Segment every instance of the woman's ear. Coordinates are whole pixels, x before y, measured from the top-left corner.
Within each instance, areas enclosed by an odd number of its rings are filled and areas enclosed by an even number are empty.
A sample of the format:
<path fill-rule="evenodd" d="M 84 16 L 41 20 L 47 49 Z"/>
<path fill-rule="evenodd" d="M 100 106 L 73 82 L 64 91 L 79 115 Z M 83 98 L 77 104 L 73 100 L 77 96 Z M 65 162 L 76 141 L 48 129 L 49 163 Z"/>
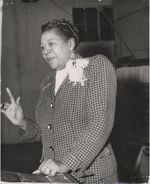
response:
<path fill-rule="evenodd" d="M 73 50 L 75 47 L 75 39 L 74 38 L 70 38 L 68 42 L 70 50 Z"/>

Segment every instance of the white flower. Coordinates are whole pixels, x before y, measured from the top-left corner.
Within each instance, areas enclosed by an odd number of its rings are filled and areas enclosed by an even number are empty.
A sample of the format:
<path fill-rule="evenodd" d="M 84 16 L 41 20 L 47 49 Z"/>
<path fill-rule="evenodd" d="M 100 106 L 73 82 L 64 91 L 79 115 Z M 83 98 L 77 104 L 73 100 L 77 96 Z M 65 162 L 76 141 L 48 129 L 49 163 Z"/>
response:
<path fill-rule="evenodd" d="M 75 86 L 78 81 L 83 87 L 85 81 L 87 80 L 85 76 L 84 75 L 83 69 L 89 64 L 89 60 L 87 59 L 76 59 L 74 60 L 69 60 L 66 65 L 68 76 L 69 74 L 69 78 L 70 82 L 74 82 L 74 84 Z"/>

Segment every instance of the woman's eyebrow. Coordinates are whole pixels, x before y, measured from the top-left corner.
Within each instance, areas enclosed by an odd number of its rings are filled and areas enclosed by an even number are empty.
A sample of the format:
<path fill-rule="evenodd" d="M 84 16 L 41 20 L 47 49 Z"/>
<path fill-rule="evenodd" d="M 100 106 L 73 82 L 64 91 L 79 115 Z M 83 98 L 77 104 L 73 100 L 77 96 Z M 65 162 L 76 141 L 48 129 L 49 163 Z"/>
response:
<path fill-rule="evenodd" d="M 53 39 L 53 38 L 46 40 L 49 41 L 59 41 L 59 39 L 57 38 Z"/>

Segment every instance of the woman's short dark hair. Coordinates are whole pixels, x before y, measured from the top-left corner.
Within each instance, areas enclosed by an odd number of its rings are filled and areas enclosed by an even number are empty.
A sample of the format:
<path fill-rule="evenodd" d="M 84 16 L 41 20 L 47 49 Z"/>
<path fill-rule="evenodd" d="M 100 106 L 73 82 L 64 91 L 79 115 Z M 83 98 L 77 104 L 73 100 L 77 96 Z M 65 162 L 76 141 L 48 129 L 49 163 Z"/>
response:
<path fill-rule="evenodd" d="M 77 27 L 72 24 L 68 21 L 64 19 L 55 19 L 53 20 L 48 22 L 42 25 L 42 31 L 41 29 L 42 33 L 43 33 L 47 31 L 49 31 L 53 29 L 54 30 L 60 35 L 61 35 L 67 40 L 71 39 L 69 38 L 74 38 L 75 40 L 75 49 L 79 44 L 78 31 Z"/>

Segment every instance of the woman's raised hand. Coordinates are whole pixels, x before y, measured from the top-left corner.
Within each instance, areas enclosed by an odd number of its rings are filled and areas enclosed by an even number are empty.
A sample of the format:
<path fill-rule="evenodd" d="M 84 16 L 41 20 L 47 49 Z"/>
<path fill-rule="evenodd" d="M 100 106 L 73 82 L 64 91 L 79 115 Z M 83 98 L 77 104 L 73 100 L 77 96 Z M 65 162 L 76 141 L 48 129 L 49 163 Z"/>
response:
<path fill-rule="evenodd" d="M 10 103 L 5 103 L 1 105 L 1 112 L 5 114 L 5 115 L 13 124 L 18 126 L 23 129 L 27 128 L 26 127 L 26 123 L 24 119 L 23 109 L 22 108 L 19 101 L 20 101 L 20 97 L 17 98 L 15 102 L 15 100 L 9 88 L 6 88 L 6 91 L 10 99 Z"/>

